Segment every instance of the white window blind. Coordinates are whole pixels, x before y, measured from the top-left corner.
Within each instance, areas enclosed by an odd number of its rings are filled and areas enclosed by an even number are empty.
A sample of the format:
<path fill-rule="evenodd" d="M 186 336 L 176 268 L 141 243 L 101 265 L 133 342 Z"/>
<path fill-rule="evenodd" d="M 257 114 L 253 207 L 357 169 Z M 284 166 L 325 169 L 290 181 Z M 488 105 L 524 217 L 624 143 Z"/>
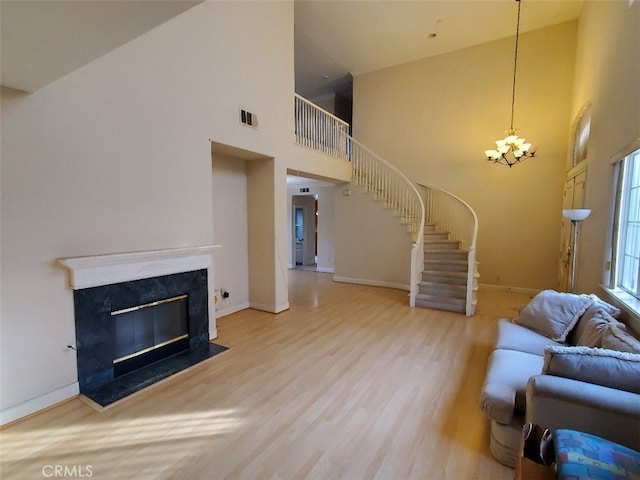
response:
<path fill-rule="evenodd" d="M 614 288 L 622 289 L 636 298 L 640 300 L 640 161 L 640 150 L 636 150 L 621 161 L 619 165 L 619 177 L 616 208 L 616 229 L 614 233 L 616 240 L 614 248 L 614 267 L 613 272 Z"/>

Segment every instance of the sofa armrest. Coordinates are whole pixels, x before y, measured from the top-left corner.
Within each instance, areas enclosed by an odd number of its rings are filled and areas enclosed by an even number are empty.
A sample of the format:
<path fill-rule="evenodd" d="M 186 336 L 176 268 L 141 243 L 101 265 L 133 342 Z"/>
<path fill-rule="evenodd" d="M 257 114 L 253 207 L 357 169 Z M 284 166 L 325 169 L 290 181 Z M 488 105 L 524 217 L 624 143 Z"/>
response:
<path fill-rule="evenodd" d="M 635 450 L 640 450 L 640 394 L 633 393 L 571 379 L 549 375 L 536 375 L 529 379 L 526 392 L 526 421 L 554 430 L 560 428 L 570 429 L 592 434 L 626 446 Z"/>
<path fill-rule="evenodd" d="M 480 406 L 484 414 L 490 419 L 503 424 L 508 424 L 514 415 L 524 415 L 526 406 L 525 393 L 528 377 L 540 373 L 543 363 L 543 357 L 527 353 L 509 350 L 495 349 L 489 359 L 487 371 L 480 398 Z"/>
<path fill-rule="evenodd" d="M 480 405 L 482 412 L 490 419 L 505 424 L 509 423 L 514 414 L 516 390 L 507 384 L 499 382 L 485 382 L 480 399 Z"/>

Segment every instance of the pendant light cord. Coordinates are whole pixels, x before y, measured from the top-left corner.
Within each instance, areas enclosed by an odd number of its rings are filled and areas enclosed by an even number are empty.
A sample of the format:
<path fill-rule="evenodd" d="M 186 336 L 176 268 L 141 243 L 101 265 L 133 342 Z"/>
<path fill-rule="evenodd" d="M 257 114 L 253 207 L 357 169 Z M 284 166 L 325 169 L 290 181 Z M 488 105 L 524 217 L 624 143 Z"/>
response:
<path fill-rule="evenodd" d="M 520 0 L 515 0 L 518 4 L 517 21 L 516 38 L 515 43 L 514 64 L 513 77 L 512 96 L 511 113 L 511 117 L 510 130 L 513 131 L 514 110 L 515 104 L 516 79 L 517 65 L 518 49 L 519 37 L 520 15 L 520 9 L 521 5 Z"/>
<path fill-rule="evenodd" d="M 536 154 L 536 147 L 532 148 L 531 143 L 525 143 L 526 139 L 518 137 L 514 128 L 515 99 L 517 71 L 517 64 L 519 44 L 520 19 L 521 11 L 521 0 L 515 0 L 518 4 L 516 33 L 515 40 L 513 76 L 510 129 L 506 137 L 495 142 L 496 148 L 485 150 L 486 159 L 493 163 L 497 163 L 511 167 L 528 157 L 534 157 Z"/>

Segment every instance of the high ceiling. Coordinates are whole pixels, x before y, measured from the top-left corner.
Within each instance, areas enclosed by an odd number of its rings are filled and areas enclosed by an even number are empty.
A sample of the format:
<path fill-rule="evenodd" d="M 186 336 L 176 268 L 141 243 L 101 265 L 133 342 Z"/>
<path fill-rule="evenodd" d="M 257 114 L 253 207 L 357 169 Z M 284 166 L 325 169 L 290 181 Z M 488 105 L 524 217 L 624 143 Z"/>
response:
<path fill-rule="evenodd" d="M 349 81 L 349 74 L 356 75 L 514 35 L 517 6 L 515 0 L 365 0 L 361 1 L 295 0 L 295 39 L 296 91 L 312 99 L 339 88 Z M 1 59 L 2 85 L 32 92 L 101 56 L 199 3 L 199 0 L 0 0 L 1 16 Z M 522 32 L 570 20 L 579 15 L 584 0 L 522 0 Z"/>
<path fill-rule="evenodd" d="M 309 98 L 316 98 L 342 87 L 348 80 L 348 74 L 357 75 L 515 35 L 517 15 L 517 2 L 513 0 L 406 0 L 367 1 L 295 0 L 295 37 L 296 91 Z M 521 33 L 572 20 L 579 17 L 583 0 L 521 0 Z"/>
<path fill-rule="evenodd" d="M 155 0 L 133 1 L 103 0 L 0 0 L 1 86 L 32 92 L 98 58 L 194 6 L 201 1 L 181 0 Z"/>

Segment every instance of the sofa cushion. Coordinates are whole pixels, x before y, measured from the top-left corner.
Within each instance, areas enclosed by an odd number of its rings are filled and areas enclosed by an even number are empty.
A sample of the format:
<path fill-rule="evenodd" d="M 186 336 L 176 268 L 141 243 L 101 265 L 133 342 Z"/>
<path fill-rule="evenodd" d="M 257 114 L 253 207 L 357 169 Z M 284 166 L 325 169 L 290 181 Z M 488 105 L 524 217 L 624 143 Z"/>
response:
<path fill-rule="evenodd" d="M 557 342 L 564 342 L 568 334 L 580 318 L 596 300 L 587 295 L 578 295 L 550 290 L 545 290 L 536 295 L 520 312 L 519 317 L 513 321 L 518 324 L 522 325 L 546 336 Z"/>
<path fill-rule="evenodd" d="M 614 324 L 610 324 L 603 333 L 602 342 L 602 346 L 603 348 L 615 350 L 623 352 L 636 353 L 640 354 L 640 341 L 636 339 L 622 329 L 620 324 L 616 325 Z"/>
<path fill-rule="evenodd" d="M 525 403 L 526 387 L 529 377 L 540 373 L 543 365 L 543 356 L 511 350 L 495 349 L 489 359 L 488 367 L 483 388 L 481 393 L 480 404 L 482 410 L 487 417 L 500 423 L 509 423 L 514 414 L 525 414 Z"/>
<path fill-rule="evenodd" d="M 503 318 L 498 320 L 498 334 L 495 348 L 500 349 L 513 350 L 543 356 L 545 347 L 551 345 L 561 346 L 563 344 L 553 341 L 548 337 L 520 325 L 515 324 L 509 319 Z"/>
<path fill-rule="evenodd" d="M 599 308 L 595 311 L 592 305 L 581 318 L 575 327 L 571 332 L 568 338 L 570 344 L 578 346 L 597 347 L 602 347 L 602 342 L 605 335 L 610 334 L 610 325 L 623 329 L 626 327 L 616 320 L 603 309 Z"/>
<path fill-rule="evenodd" d="M 634 393 L 640 393 L 640 354 L 636 354 L 605 349 L 584 347 L 564 347 L 550 346 L 545 349 L 544 363 L 541 374 L 563 377 Z"/>

